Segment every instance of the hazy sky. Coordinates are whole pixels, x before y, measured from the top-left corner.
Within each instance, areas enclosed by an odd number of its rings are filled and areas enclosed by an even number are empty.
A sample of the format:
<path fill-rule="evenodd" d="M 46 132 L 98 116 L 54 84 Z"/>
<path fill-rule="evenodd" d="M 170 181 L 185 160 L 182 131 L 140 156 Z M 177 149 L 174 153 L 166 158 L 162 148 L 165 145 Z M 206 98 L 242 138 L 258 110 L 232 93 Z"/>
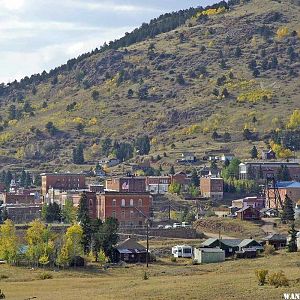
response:
<path fill-rule="evenodd" d="M 119 38 L 136 27 L 163 13 L 190 7 L 203 6 L 217 2 L 217 0 L 118 0 L 0 0 L 0 82 L 7 82 L 47 70 L 63 64 L 69 59 L 100 46 L 105 42 Z"/>

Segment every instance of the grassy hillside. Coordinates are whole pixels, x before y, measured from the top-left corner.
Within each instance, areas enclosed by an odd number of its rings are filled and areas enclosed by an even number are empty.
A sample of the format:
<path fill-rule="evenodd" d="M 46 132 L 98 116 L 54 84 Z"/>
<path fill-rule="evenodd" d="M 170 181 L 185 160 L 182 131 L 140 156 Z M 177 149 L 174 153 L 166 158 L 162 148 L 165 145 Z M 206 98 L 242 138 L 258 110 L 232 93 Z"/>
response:
<path fill-rule="evenodd" d="M 253 0 L 246 3 L 233 6 L 228 10 L 219 10 L 217 14 L 197 13 L 183 25 L 173 30 L 123 48 L 105 50 L 86 57 L 70 68 L 44 80 L 15 88 L 11 87 L 0 97 L 2 108 L 1 113 L 0 154 L 4 163 L 29 162 L 31 166 L 38 165 L 40 169 L 54 165 L 59 168 L 72 162 L 72 149 L 80 142 L 84 143 L 86 160 L 95 160 L 101 157 L 100 143 L 103 138 L 132 141 L 138 136 L 147 133 L 152 139 L 152 154 L 167 152 L 172 159 L 182 150 L 190 150 L 202 155 L 207 150 L 225 148 L 246 159 L 253 144 L 263 148 L 271 130 L 285 128 L 293 111 L 299 107 L 300 35 L 300 6 L 289 1 Z M 245 140 L 242 133 L 246 127 L 255 135 L 255 141 Z M 44 128 L 51 121 L 58 130 L 53 136 Z M 226 132 L 232 136 L 230 140 L 223 139 Z M 212 140 L 214 129 L 220 135 Z M 11 112 L 11 105 L 15 105 L 17 112 Z"/>
<path fill-rule="evenodd" d="M 128 299 L 128 295 L 140 299 L 238 299 L 242 300 L 251 299 L 264 299 L 266 294 L 270 300 L 282 299 L 284 293 L 291 293 L 299 291 L 299 253 L 288 254 L 283 252 L 274 256 L 255 259 L 242 260 L 230 260 L 225 262 L 205 265 L 192 265 L 190 260 L 180 260 L 176 263 L 171 263 L 169 259 L 152 264 L 146 269 L 143 265 L 112 268 L 104 270 L 98 266 L 90 270 L 61 270 L 57 272 L 50 272 L 54 278 L 50 280 L 38 280 L 43 270 L 35 270 L 27 268 L 19 268 L 0 265 L 0 278 L 1 288 L 7 299 L 22 299 L 32 297 L 45 300 L 50 299 L 85 299 Z M 289 280 L 289 287 L 282 287 L 276 288 L 269 285 L 259 286 L 254 272 L 258 269 L 267 269 L 271 273 L 283 270 Z M 145 270 L 149 276 L 149 280 L 142 280 Z"/>

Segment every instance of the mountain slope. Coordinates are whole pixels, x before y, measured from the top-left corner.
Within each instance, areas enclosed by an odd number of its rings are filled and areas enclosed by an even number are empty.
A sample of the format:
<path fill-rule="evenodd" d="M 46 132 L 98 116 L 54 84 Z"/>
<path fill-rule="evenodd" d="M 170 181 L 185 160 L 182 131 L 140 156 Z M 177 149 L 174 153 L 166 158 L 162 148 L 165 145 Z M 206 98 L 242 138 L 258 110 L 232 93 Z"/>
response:
<path fill-rule="evenodd" d="M 267 138 L 271 130 L 285 126 L 294 110 L 300 107 L 299 84 L 300 59 L 299 54 L 300 6 L 289 1 L 253 0 L 243 4 L 231 5 L 229 9 L 221 9 L 222 4 L 217 12 L 207 10 L 201 13 L 193 11 L 193 17 L 186 20 L 185 24 L 173 30 L 131 45 L 126 48 L 108 49 L 88 55 L 68 69 L 63 68 L 52 76 L 45 76 L 45 79 L 7 88 L 0 98 L 2 105 L 1 117 L 3 130 L 0 134 L 1 156 L 13 158 L 33 164 L 42 162 L 64 165 L 71 162 L 72 150 L 79 142 L 85 143 L 85 156 L 89 161 L 100 157 L 100 142 L 104 138 L 133 141 L 137 136 L 147 133 L 152 139 L 152 153 L 168 152 L 174 158 L 183 148 L 201 154 L 210 149 L 227 148 L 242 157 L 247 157 L 253 144 L 264 147 L 262 140 Z M 52 135 L 44 126 L 51 121 L 58 130 Z M 243 134 L 245 128 L 249 129 L 255 141 L 245 140 Z M 230 133 L 231 139 L 224 138 L 224 133 Z M 211 139 L 214 131 L 219 134 Z"/>

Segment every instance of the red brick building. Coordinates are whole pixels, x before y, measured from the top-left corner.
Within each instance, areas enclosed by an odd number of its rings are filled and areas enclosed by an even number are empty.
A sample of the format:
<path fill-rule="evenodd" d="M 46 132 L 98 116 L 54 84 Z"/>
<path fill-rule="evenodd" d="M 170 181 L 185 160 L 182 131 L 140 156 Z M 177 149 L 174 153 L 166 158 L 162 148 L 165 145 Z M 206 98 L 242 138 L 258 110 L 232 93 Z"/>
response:
<path fill-rule="evenodd" d="M 115 178 L 107 179 L 106 182 L 106 189 L 108 190 L 120 192 L 125 193 L 133 193 L 131 192 L 138 193 L 142 193 L 146 192 L 146 178 L 144 177 L 122 177 L 120 178 Z"/>
<path fill-rule="evenodd" d="M 146 177 L 146 190 L 153 194 L 164 194 L 167 192 L 168 192 L 170 184 L 171 184 L 171 177 L 167 176 L 150 176 Z"/>
<path fill-rule="evenodd" d="M 8 215 L 8 218 L 12 220 L 14 223 L 19 224 L 27 223 L 33 221 L 33 220 L 41 218 L 41 216 L 42 204 L 20 204 L 16 205 L 12 204 L 7 204 L 9 205 L 4 205 L 4 207 L 7 211 Z"/>
<path fill-rule="evenodd" d="M 42 194 L 45 195 L 48 193 L 49 188 L 51 188 L 64 191 L 69 190 L 80 190 L 85 188 L 85 175 L 83 174 L 61 173 L 62 174 L 56 173 L 43 173 L 42 175 L 41 173 L 42 183 Z"/>
<path fill-rule="evenodd" d="M 97 217 L 103 220 L 107 219 L 109 217 L 113 217 L 119 220 L 121 226 L 141 226 L 145 224 L 145 220 L 150 217 L 151 213 L 152 201 L 152 196 L 148 192 L 142 193 L 134 193 L 130 192 L 124 193 L 120 193 L 111 191 L 107 191 L 97 196 Z"/>
<path fill-rule="evenodd" d="M 176 183 L 181 185 L 182 186 L 184 191 L 186 191 L 188 188 L 191 182 L 191 180 L 187 175 L 185 172 L 178 172 L 173 175 L 171 175 L 171 183 Z"/>
<path fill-rule="evenodd" d="M 96 192 L 86 191 L 82 192 L 85 193 L 87 197 L 89 209 L 89 216 L 94 219 L 99 218 L 98 215 L 98 201 Z M 76 193 L 78 194 L 73 194 L 71 197 L 73 204 L 74 207 L 78 208 L 82 194 L 83 193 Z"/>
<path fill-rule="evenodd" d="M 3 196 L 3 204 L 34 204 L 35 202 L 35 197 L 34 195 L 26 194 L 5 193 L 4 193 Z"/>
<path fill-rule="evenodd" d="M 200 191 L 202 196 L 205 197 L 210 198 L 213 200 L 221 200 L 223 199 L 224 189 L 224 180 L 221 178 L 205 177 L 201 177 L 200 180 Z"/>

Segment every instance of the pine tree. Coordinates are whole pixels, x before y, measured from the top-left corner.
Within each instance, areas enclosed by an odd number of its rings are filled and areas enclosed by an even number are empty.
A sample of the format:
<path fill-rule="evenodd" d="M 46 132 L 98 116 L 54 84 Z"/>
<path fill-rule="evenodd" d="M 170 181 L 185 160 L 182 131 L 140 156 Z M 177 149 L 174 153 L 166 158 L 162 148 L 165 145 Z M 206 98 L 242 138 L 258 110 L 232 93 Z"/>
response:
<path fill-rule="evenodd" d="M 80 224 L 83 230 L 83 236 L 82 243 L 84 247 L 85 253 L 88 253 L 90 249 L 92 239 L 92 235 L 91 220 L 89 214 L 89 205 L 87 196 L 85 192 L 81 194 L 80 202 L 79 203 L 77 216 L 77 220 Z"/>
<path fill-rule="evenodd" d="M 258 157 L 258 152 L 256 146 L 253 146 L 253 147 L 251 151 L 251 158 L 254 159 Z"/>
<path fill-rule="evenodd" d="M 21 175 L 20 181 L 20 185 L 23 187 L 25 187 L 26 177 L 26 173 L 24 169 L 23 168 Z"/>
<path fill-rule="evenodd" d="M 25 185 L 26 188 L 30 187 L 32 183 L 31 177 L 29 173 L 30 172 L 26 172 L 26 176 Z"/>
<path fill-rule="evenodd" d="M 175 169 L 173 165 L 172 165 L 169 172 L 170 175 L 174 175 L 175 173 Z"/>
<path fill-rule="evenodd" d="M 195 187 L 199 187 L 200 183 L 199 177 L 197 173 L 196 169 L 194 169 L 191 176 L 191 184 L 195 186 Z"/>
<path fill-rule="evenodd" d="M 281 217 L 282 221 L 284 222 L 289 221 L 293 221 L 295 220 L 294 216 L 295 214 L 293 201 L 286 195 L 283 207 L 283 211 Z"/>
<path fill-rule="evenodd" d="M 296 229 L 295 231 L 295 226 L 294 222 L 293 222 L 290 227 L 289 232 L 290 236 L 290 240 L 287 247 L 288 248 L 288 252 L 297 252 L 298 248 L 297 250 L 297 235 L 298 231 Z"/>

